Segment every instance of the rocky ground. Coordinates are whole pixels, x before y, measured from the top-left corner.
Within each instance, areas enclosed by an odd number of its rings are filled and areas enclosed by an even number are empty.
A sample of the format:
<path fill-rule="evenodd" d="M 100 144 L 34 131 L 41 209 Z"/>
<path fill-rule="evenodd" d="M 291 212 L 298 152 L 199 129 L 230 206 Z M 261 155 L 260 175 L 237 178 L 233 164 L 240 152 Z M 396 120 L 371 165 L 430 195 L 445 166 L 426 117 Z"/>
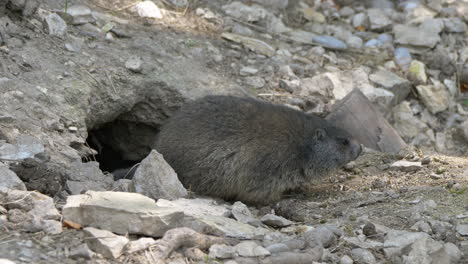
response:
<path fill-rule="evenodd" d="M 0 263 L 361 263 L 468 263 L 468 36 L 468 2 L 462 0 L 366 1 L 288 0 L 212 1 L 162 0 L 158 1 L 94 0 L 7 0 L 0 3 L 0 257 Z M 354 88 L 360 89 L 410 146 L 398 153 L 382 153 L 367 149 L 361 157 L 326 179 L 288 194 L 279 204 L 258 208 L 197 196 L 182 186 L 173 170 L 151 146 L 161 124 L 184 103 L 207 94 L 231 94 L 252 96 L 324 116 Z M 140 163 L 132 180 L 108 172 Z"/>

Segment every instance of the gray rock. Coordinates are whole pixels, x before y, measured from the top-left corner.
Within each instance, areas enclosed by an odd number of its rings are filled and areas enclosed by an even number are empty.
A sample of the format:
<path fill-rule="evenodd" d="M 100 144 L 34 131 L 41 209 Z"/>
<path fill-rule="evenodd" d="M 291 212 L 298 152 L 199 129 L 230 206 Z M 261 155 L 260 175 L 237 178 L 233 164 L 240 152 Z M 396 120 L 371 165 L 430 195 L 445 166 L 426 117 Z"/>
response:
<path fill-rule="evenodd" d="M 299 91 L 300 91 L 301 83 L 302 82 L 298 79 L 288 80 L 283 79 L 279 81 L 279 87 L 291 93 L 293 93 Z"/>
<path fill-rule="evenodd" d="M 402 254 L 402 250 L 406 247 L 412 244 L 416 241 L 425 239 L 430 237 L 427 233 L 419 232 L 411 232 L 395 230 L 391 230 L 386 234 L 384 242 L 384 252 L 387 258 L 391 258 L 395 256 L 399 256 Z"/>
<path fill-rule="evenodd" d="M 57 234 L 62 232 L 62 226 L 60 222 L 61 216 L 56 208 L 52 198 L 37 192 L 31 192 L 18 190 L 4 189 L 0 189 L 0 195 L 4 196 L 6 207 L 9 211 L 9 219 L 11 222 L 14 214 L 19 216 L 15 222 L 20 227 L 31 232 L 37 232 L 42 231 L 53 234 Z"/>
<path fill-rule="evenodd" d="M 381 68 L 376 72 L 370 75 L 369 78 L 371 81 L 381 86 L 390 91 L 395 95 L 393 104 L 397 104 L 404 100 L 411 91 L 411 83 L 407 80 L 385 69 Z"/>
<path fill-rule="evenodd" d="M 184 225 L 202 233 L 205 230 L 210 230 L 210 234 L 217 236 L 224 236 L 241 239 L 259 239 L 264 238 L 265 234 L 269 233 L 269 230 L 262 228 L 257 228 L 250 225 L 239 222 L 234 220 L 230 218 L 210 215 L 206 215 L 195 218 L 194 217 L 190 223 L 190 218 L 185 220 L 186 224 Z"/>
<path fill-rule="evenodd" d="M 101 230 L 91 227 L 87 227 L 83 229 L 83 230 L 87 236 L 86 242 L 89 247 L 94 251 L 102 255 L 107 258 L 115 259 L 119 257 L 123 252 L 124 246 L 130 241 L 125 237 L 116 235 L 111 232 L 105 230 Z"/>
<path fill-rule="evenodd" d="M 362 48 L 363 44 L 363 40 L 360 37 L 356 36 L 352 36 L 347 39 L 346 40 L 346 44 L 351 48 L 358 49 Z"/>
<path fill-rule="evenodd" d="M 58 15 L 54 13 L 52 13 L 45 17 L 45 23 L 46 29 L 49 35 L 56 36 L 63 36 L 66 34 L 67 30 L 67 26 L 65 21 Z"/>
<path fill-rule="evenodd" d="M 423 221 L 417 221 L 410 229 L 413 231 L 420 232 L 424 232 L 430 234 L 432 233 L 432 229 L 430 225 L 427 222 Z"/>
<path fill-rule="evenodd" d="M 304 43 L 310 44 L 313 38 L 317 36 L 316 34 L 307 31 L 299 30 L 295 30 L 288 33 L 291 39 L 292 39 L 297 42 L 306 44 Z"/>
<path fill-rule="evenodd" d="M 67 14 L 71 16 L 72 18 L 72 24 L 74 25 L 78 25 L 95 22 L 95 18 L 93 17 L 92 12 L 90 8 L 84 5 L 73 5 L 67 8 Z"/>
<path fill-rule="evenodd" d="M 352 8 L 348 6 L 343 6 L 345 7 L 341 8 L 339 12 L 342 17 L 349 17 L 355 14 L 355 12 Z"/>
<path fill-rule="evenodd" d="M 450 18 L 446 18 L 442 21 L 444 21 L 444 29 L 446 32 L 455 33 L 462 33 L 466 31 L 466 26 L 465 22 L 461 19 L 457 17 L 452 17 Z"/>
<path fill-rule="evenodd" d="M 338 39 L 331 36 L 321 35 L 316 35 L 312 37 L 311 41 L 318 45 L 319 45 L 326 48 L 339 50 L 343 50 L 348 48 L 346 44 L 342 41 Z"/>
<path fill-rule="evenodd" d="M 99 163 L 95 162 L 90 162 L 82 163 L 81 161 L 77 161 L 72 163 L 68 172 L 68 179 L 65 184 L 66 190 L 71 194 L 80 194 L 84 192 L 89 190 L 100 191 L 110 190 L 114 182 L 113 177 L 109 174 L 104 174 L 99 168 Z"/>
<path fill-rule="evenodd" d="M 358 237 L 346 237 L 342 239 L 348 244 L 354 248 L 374 249 L 379 249 L 383 247 L 383 243 L 381 242 L 376 241 L 368 239 L 361 239 Z"/>
<path fill-rule="evenodd" d="M 272 8 L 276 8 L 281 9 L 287 7 L 289 0 L 253 0 L 253 2 L 258 3 L 263 6 Z"/>
<path fill-rule="evenodd" d="M 340 264 L 353 264 L 354 262 L 352 258 L 347 255 L 344 255 L 340 260 Z"/>
<path fill-rule="evenodd" d="M 158 242 L 152 238 L 147 237 L 143 237 L 137 240 L 131 241 L 127 243 L 124 249 L 124 252 L 127 254 L 132 254 L 136 252 L 145 250 L 154 245 Z"/>
<path fill-rule="evenodd" d="M 242 67 L 239 72 L 241 76 L 245 76 L 254 75 L 258 72 L 258 69 L 251 67 Z"/>
<path fill-rule="evenodd" d="M 262 77 L 256 76 L 251 76 L 249 77 L 245 77 L 244 80 L 245 84 L 250 87 L 255 88 L 261 88 L 265 85 L 265 81 Z"/>
<path fill-rule="evenodd" d="M 372 254 L 370 250 L 366 249 L 356 248 L 351 250 L 351 255 L 353 259 L 356 263 L 363 264 L 373 264 L 377 263 L 377 261 L 373 254 Z"/>
<path fill-rule="evenodd" d="M 131 187 L 132 181 L 133 180 L 125 179 L 120 179 L 116 181 L 115 181 L 112 187 L 112 190 L 118 192 L 131 192 L 130 185 Z"/>
<path fill-rule="evenodd" d="M 0 188 L 4 188 L 20 190 L 26 191 L 26 187 L 25 185 L 17 175 L 12 171 L 7 168 L 9 167 L 3 166 L 0 162 L 0 178 L 2 179 L 0 182 Z"/>
<path fill-rule="evenodd" d="M 273 56 L 276 54 L 275 49 L 268 44 L 260 40 L 235 34 L 225 32 L 220 35 L 224 38 L 233 41 L 237 43 L 240 43 L 249 49 L 256 52 L 269 57 Z"/>
<path fill-rule="evenodd" d="M 398 24 L 393 27 L 393 31 L 395 35 L 395 43 L 409 45 L 425 47 L 433 48 L 440 40 L 439 34 L 442 30 L 444 25 L 443 21 L 436 19 L 431 19 L 424 21 L 421 25 L 417 27 Z"/>
<path fill-rule="evenodd" d="M 382 9 L 378 8 L 370 8 L 372 9 L 368 9 L 367 14 L 369 18 L 370 26 L 370 30 L 381 31 L 387 29 L 392 25 L 392 21 L 390 20 Z"/>
<path fill-rule="evenodd" d="M 464 137 L 467 142 L 468 142 L 468 120 L 465 121 L 460 124 L 460 129 L 462 130 L 463 134 Z"/>
<path fill-rule="evenodd" d="M 425 237 L 416 241 L 409 246 L 406 250 L 408 250 L 408 254 L 403 255 L 403 264 L 422 263 L 458 263 L 461 257 L 461 253 L 458 248 L 454 245 L 450 243 L 444 244 L 429 237 Z"/>
<path fill-rule="evenodd" d="M 393 110 L 394 122 L 394 126 L 401 136 L 407 140 L 408 140 L 425 131 L 429 129 L 426 124 L 414 116 L 413 112 L 408 101 L 404 101 L 396 106 Z"/>
<path fill-rule="evenodd" d="M 235 251 L 240 255 L 238 256 L 247 257 L 264 257 L 270 255 L 270 252 L 263 247 L 252 241 L 243 241 L 234 247 Z"/>
<path fill-rule="evenodd" d="M 228 259 L 236 257 L 236 251 L 234 247 L 223 244 L 213 244 L 209 249 L 209 257 L 212 258 L 224 259 Z"/>
<path fill-rule="evenodd" d="M 354 15 L 352 21 L 353 28 L 354 27 L 367 27 L 369 23 L 369 19 L 367 15 L 364 13 L 357 13 L 359 14 Z"/>
<path fill-rule="evenodd" d="M 292 30 L 285 25 L 281 19 L 281 18 L 276 17 L 275 15 L 270 14 L 267 16 L 266 27 L 269 33 L 270 32 L 276 34 L 280 34 L 288 32 Z"/>
<path fill-rule="evenodd" d="M 139 15 L 140 17 L 144 17 L 160 19 L 163 17 L 161 13 L 161 11 L 156 4 L 152 1 L 147 0 L 138 3 L 134 6 L 133 11 Z"/>
<path fill-rule="evenodd" d="M 186 7 L 188 4 L 188 0 L 169 0 L 169 3 L 178 8 Z"/>
<path fill-rule="evenodd" d="M 467 252 L 465 251 L 461 251 L 455 244 L 451 243 L 445 243 L 444 246 L 444 253 L 433 256 L 434 260 L 434 262 L 441 263 L 459 263 L 459 260 L 460 262 L 462 256 L 462 252 Z"/>
<path fill-rule="evenodd" d="M 154 200 L 137 193 L 111 192 L 101 192 L 89 191 L 82 195 L 72 195 L 67 198 L 67 202 L 62 211 L 64 219 L 86 226 L 90 226 L 111 231 L 118 234 L 136 234 L 160 237 L 168 230 L 182 225 L 184 214 L 176 209 L 157 206 Z"/>
<path fill-rule="evenodd" d="M 75 259 L 82 258 L 88 260 L 92 259 L 95 255 L 95 253 L 89 249 L 88 245 L 85 243 L 82 244 L 71 248 L 70 253 L 70 258 Z"/>
<path fill-rule="evenodd" d="M 266 248 L 269 252 L 273 254 L 281 252 L 285 252 L 290 251 L 290 249 L 286 244 L 282 243 L 277 243 L 267 246 Z"/>
<path fill-rule="evenodd" d="M 409 50 L 407 48 L 401 47 L 399 47 L 394 50 L 394 54 L 395 62 L 403 69 L 408 69 L 410 65 L 412 60 L 413 60 Z"/>
<path fill-rule="evenodd" d="M 458 224 L 456 228 L 457 232 L 461 235 L 464 236 L 468 236 L 468 224 Z"/>
<path fill-rule="evenodd" d="M 413 208 L 414 212 L 423 213 L 423 212 L 427 212 L 437 207 L 437 205 L 434 200 L 428 200 L 414 206 Z"/>
<path fill-rule="evenodd" d="M 395 162 L 390 166 L 391 169 L 406 172 L 410 172 L 417 171 L 423 168 L 421 162 L 413 162 L 404 160 L 400 160 Z"/>
<path fill-rule="evenodd" d="M 234 218 L 239 221 L 247 224 L 255 220 L 255 219 L 252 214 L 248 207 L 246 205 L 239 201 L 238 201 L 234 203 L 232 207 L 231 212 Z"/>
<path fill-rule="evenodd" d="M 129 186 L 132 191 L 145 195 L 156 200 L 161 198 L 170 200 L 184 197 L 188 195 L 187 191 L 177 177 L 176 173 L 164 159 L 162 155 L 155 150 L 152 150 L 148 156 L 142 161 L 137 169 L 133 178 L 132 179 L 132 184 Z"/>
<path fill-rule="evenodd" d="M 160 199 L 155 203 L 159 207 L 163 207 L 172 208 L 179 211 L 183 211 L 185 215 L 195 217 L 200 217 L 208 215 L 227 217 L 230 216 L 230 211 L 226 207 L 222 205 L 218 205 L 214 200 L 210 199 L 199 198 L 191 199 L 180 198 L 180 199 L 170 201 L 165 199 Z"/>
<path fill-rule="evenodd" d="M 20 135 L 16 138 L 16 142 L 13 144 L 11 144 L 0 141 L 0 159 L 9 160 L 20 160 L 33 157 L 36 155 L 44 152 L 44 145 L 37 138 L 27 135 Z"/>
<path fill-rule="evenodd" d="M 222 8 L 226 13 L 227 14 L 235 18 L 242 20 L 246 22 L 257 22 L 264 19 L 266 16 L 268 12 L 262 7 L 258 5 L 254 4 L 249 6 L 237 1 L 226 5 L 222 6 Z"/>
<path fill-rule="evenodd" d="M 242 223 L 226 217 L 231 214 L 225 206 L 216 205 L 213 200 L 205 199 L 180 199 L 173 201 L 169 201 L 162 199 L 158 199 L 157 206 L 164 208 L 181 211 L 183 211 L 186 217 L 183 220 L 182 226 L 188 227 L 199 232 L 206 232 L 206 230 L 210 230 L 210 234 L 220 236 L 226 236 L 244 239 L 252 239 L 262 237 L 269 231 L 262 228 L 256 228 L 248 224 Z"/>
<path fill-rule="evenodd" d="M 326 227 L 321 226 L 314 229 L 306 232 L 304 235 L 306 241 L 309 247 L 312 247 L 321 246 L 325 248 L 329 247 L 337 241 L 337 237 L 335 235 L 333 231 Z"/>
<path fill-rule="evenodd" d="M 143 69 L 142 68 L 143 62 L 141 57 L 137 56 L 132 56 L 132 57 L 128 59 L 125 63 L 125 67 L 129 70 L 135 73 L 141 73 Z"/>
<path fill-rule="evenodd" d="M 435 114 L 445 110 L 449 107 L 450 101 L 450 96 L 446 88 L 441 84 L 437 85 L 419 85 L 415 87 L 422 101 L 429 111 L 433 114 Z"/>
<path fill-rule="evenodd" d="M 272 214 L 265 214 L 260 220 L 265 224 L 269 226 L 276 227 L 284 227 L 289 226 L 293 224 L 293 222 L 283 217 Z"/>

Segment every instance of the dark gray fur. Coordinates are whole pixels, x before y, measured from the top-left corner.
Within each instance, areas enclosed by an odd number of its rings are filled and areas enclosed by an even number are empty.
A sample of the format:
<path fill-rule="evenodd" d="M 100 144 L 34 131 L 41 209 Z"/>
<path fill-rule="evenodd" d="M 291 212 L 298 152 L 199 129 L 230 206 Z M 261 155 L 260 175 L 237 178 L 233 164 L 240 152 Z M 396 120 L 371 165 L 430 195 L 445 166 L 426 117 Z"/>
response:
<path fill-rule="evenodd" d="M 266 204 L 278 201 L 284 191 L 294 189 L 326 175 L 331 171 L 357 158 L 361 151 L 361 146 L 351 138 L 347 132 L 332 126 L 326 121 L 316 116 L 307 114 L 290 108 L 253 99 L 228 96 L 207 96 L 184 106 L 163 126 L 158 136 L 155 147 L 175 170 L 184 186 L 197 193 L 215 196 L 230 200 L 238 200 L 253 204 Z"/>

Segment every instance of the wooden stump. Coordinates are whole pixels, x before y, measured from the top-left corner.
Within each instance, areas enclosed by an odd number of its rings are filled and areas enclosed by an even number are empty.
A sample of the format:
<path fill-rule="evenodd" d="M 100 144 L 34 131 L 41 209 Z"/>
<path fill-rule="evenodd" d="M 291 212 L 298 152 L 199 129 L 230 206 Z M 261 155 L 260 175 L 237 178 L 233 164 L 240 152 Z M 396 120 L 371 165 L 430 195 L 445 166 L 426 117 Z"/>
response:
<path fill-rule="evenodd" d="M 359 89 L 356 88 L 334 106 L 332 112 L 325 118 L 334 125 L 347 131 L 360 143 L 369 148 L 392 154 L 396 153 L 406 146 L 406 144 L 395 130 Z"/>

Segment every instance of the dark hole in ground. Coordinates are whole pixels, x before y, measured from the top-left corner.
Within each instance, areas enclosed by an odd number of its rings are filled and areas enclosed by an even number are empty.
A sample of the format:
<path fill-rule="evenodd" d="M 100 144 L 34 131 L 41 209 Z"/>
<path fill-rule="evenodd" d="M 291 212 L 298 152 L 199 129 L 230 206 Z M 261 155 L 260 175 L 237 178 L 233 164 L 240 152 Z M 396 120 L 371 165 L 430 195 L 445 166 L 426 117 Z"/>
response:
<path fill-rule="evenodd" d="M 138 163 L 148 155 L 151 150 L 151 146 L 157 133 L 157 129 L 147 125 L 140 123 L 118 120 L 112 122 L 106 123 L 96 129 L 90 130 L 86 141 L 89 146 L 99 153 L 93 157 L 89 157 L 83 158 L 83 162 L 94 160 L 99 162 L 100 169 L 104 172 L 114 172 L 114 179 L 125 178 L 131 178 L 132 174 L 126 176 L 126 171 L 121 169 L 129 169 Z"/>

